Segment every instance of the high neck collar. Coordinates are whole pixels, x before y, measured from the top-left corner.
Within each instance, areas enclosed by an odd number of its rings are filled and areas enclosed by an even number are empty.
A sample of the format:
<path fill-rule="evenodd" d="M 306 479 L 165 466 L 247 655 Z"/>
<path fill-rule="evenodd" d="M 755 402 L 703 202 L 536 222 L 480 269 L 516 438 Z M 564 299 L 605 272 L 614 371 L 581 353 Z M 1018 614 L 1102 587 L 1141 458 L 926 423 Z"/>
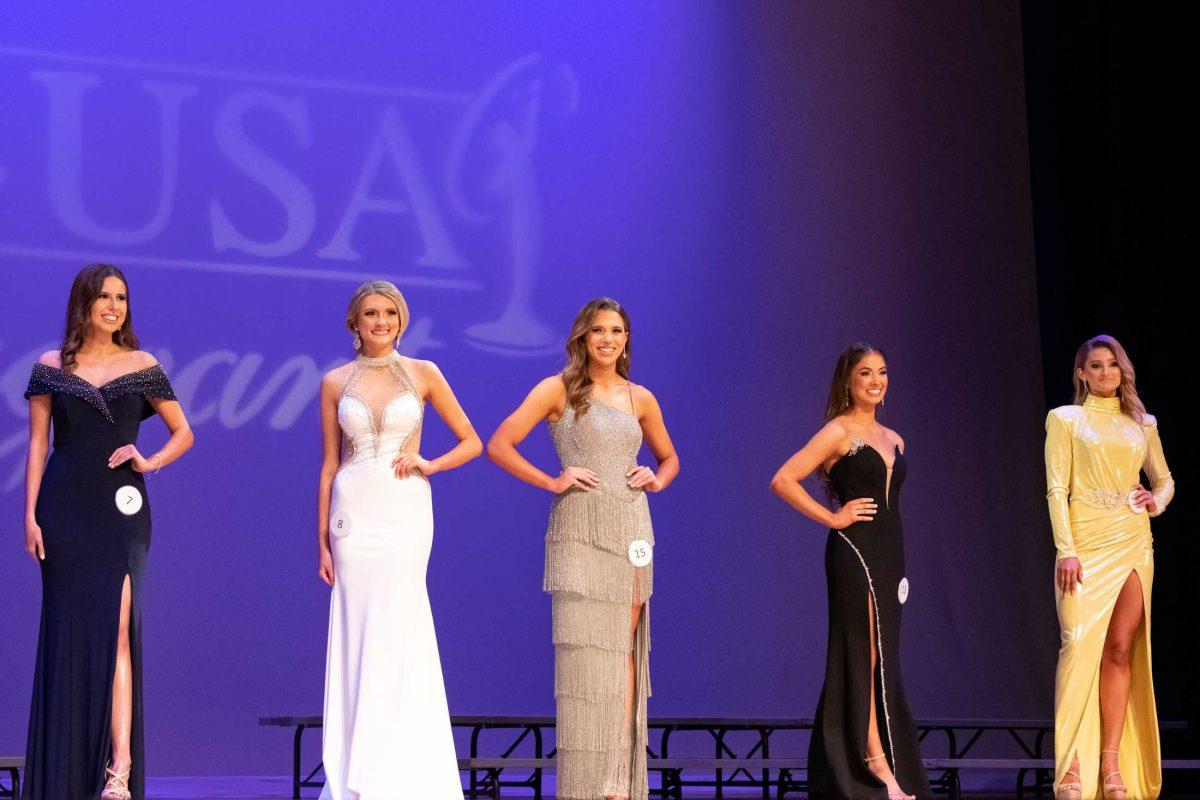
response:
<path fill-rule="evenodd" d="M 1106 397 L 1100 397 L 1089 394 L 1084 400 L 1083 407 L 1096 411 L 1104 413 L 1122 413 L 1120 396 Z"/>
<path fill-rule="evenodd" d="M 387 354 L 379 357 L 369 357 L 361 354 L 357 356 L 356 362 L 365 366 L 385 366 L 399 360 L 399 355 L 397 351 L 393 350 Z"/>

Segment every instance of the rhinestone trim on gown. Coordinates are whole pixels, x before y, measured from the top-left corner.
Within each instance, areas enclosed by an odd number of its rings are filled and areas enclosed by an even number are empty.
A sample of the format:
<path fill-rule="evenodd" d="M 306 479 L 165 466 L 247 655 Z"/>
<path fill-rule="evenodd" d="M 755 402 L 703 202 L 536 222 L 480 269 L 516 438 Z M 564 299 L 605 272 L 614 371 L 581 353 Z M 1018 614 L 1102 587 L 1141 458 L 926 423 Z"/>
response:
<path fill-rule="evenodd" d="M 323 735 L 324 800 L 462 800 L 462 793 L 433 619 L 425 582 L 433 537 L 434 524 L 430 483 L 422 474 L 396 479 L 391 463 L 400 451 L 417 451 L 424 406 L 397 354 L 380 359 L 358 358 L 339 398 L 337 412 L 346 450 L 333 484 L 330 508 L 330 538 L 336 575 L 330 601 Z"/>

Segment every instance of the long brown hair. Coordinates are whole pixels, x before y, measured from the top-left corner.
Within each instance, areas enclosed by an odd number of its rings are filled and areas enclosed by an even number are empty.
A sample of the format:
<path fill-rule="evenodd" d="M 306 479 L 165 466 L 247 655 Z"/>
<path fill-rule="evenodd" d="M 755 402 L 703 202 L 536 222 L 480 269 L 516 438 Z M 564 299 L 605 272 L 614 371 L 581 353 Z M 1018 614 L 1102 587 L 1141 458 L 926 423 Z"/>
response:
<path fill-rule="evenodd" d="M 588 371 L 588 358 L 586 338 L 597 313 L 606 310 L 619 314 L 626 329 L 626 346 L 616 365 L 616 372 L 628 382 L 631 344 L 630 320 L 626 310 L 615 299 L 602 297 L 590 301 L 579 311 L 572 325 L 566 344 L 567 364 L 560 374 L 566 389 L 567 402 L 578 416 L 585 414 L 590 406 L 587 396 L 593 382 Z"/>
<path fill-rule="evenodd" d="M 824 420 L 829 421 L 849 410 L 852 406 L 849 389 L 851 373 L 862 359 L 872 353 L 877 354 L 886 361 L 886 354 L 879 348 L 865 341 L 858 341 L 844 348 L 837 361 L 825 410 Z"/>
<path fill-rule="evenodd" d="M 1101 348 L 1109 350 L 1115 358 L 1122 375 L 1121 381 L 1118 391 L 1122 412 L 1140 424 L 1144 424 L 1146 409 L 1137 392 L 1135 373 L 1132 362 L 1123 346 L 1112 335 L 1100 334 L 1085 341 L 1076 353 L 1073 375 L 1074 391 L 1074 404 L 1078 405 L 1083 403 L 1089 394 L 1086 381 L 1079 376 L 1079 371 L 1084 368 L 1089 354 L 1093 349 Z"/>
<path fill-rule="evenodd" d="M 848 346 L 841 352 L 836 363 L 824 415 L 824 420 L 829 421 L 851 409 L 852 405 L 849 388 L 851 374 L 864 357 L 871 354 L 877 354 L 886 361 L 886 354 L 879 348 L 865 341 L 859 341 Z M 828 499 L 832 502 L 836 499 L 827 469 L 823 462 L 818 468 L 818 474 Z"/>
<path fill-rule="evenodd" d="M 139 341 L 132 327 L 132 310 L 128 282 L 120 268 L 110 264 L 96 263 L 84 267 L 75 277 L 71 287 L 68 301 L 64 336 L 60 350 L 60 363 L 63 370 L 72 371 L 76 363 L 76 354 L 83 345 L 90 322 L 92 306 L 100 295 L 106 278 L 115 277 L 124 284 L 126 297 L 126 313 L 122 326 L 111 335 L 113 343 L 126 350 L 138 350 Z"/>

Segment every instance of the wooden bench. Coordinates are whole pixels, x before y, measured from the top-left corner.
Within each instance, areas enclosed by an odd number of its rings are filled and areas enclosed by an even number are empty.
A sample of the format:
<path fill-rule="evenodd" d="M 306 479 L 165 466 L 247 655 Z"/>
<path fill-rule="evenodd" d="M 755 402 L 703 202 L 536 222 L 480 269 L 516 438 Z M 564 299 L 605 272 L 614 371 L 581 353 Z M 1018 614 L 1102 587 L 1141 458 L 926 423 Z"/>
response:
<path fill-rule="evenodd" d="M 0 773 L 7 772 L 9 776 L 9 786 L 6 787 L 0 782 L 0 798 L 18 798 L 20 794 L 20 774 L 24 767 L 25 759 L 21 757 L 0 757 Z"/>

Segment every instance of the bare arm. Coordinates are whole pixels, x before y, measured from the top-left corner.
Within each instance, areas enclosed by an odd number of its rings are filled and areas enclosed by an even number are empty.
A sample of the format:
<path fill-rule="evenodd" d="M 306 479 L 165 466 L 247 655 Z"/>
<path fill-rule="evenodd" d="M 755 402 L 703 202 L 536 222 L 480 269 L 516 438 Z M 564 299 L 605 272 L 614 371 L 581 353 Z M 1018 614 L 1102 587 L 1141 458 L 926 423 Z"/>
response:
<path fill-rule="evenodd" d="M 630 485 L 641 486 L 647 491 L 655 492 L 664 489 L 675 479 L 679 471 L 679 459 L 664 423 L 661 408 L 653 394 L 643 387 L 637 387 L 635 392 L 637 413 L 645 442 L 657 461 L 658 469 L 650 475 L 638 474 L 644 467 L 634 467 L 628 474 Z"/>
<path fill-rule="evenodd" d="M 341 451 L 341 429 L 337 417 L 337 401 L 343 379 L 336 369 L 327 374 L 322 381 L 320 391 L 320 409 L 322 452 L 322 462 L 319 475 L 318 496 L 318 528 L 319 576 L 332 587 L 334 580 L 334 570 L 328 529 L 333 480 L 340 465 Z"/>
<path fill-rule="evenodd" d="M 143 456 L 133 443 L 116 449 L 110 456 L 108 464 L 110 469 L 131 460 L 133 469 L 138 472 L 154 472 L 179 458 L 194 445 L 194 435 L 178 400 L 149 396 L 148 400 L 157 415 L 161 417 L 170 434 L 168 441 L 158 451 L 147 458 Z M 144 368 L 158 364 L 157 360 L 148 353 L 138 352 L 139 362 Z"/>
<path fill-rule="evenodd" d="M 510 416 L 502 422 L 488 442 L 487 453 L 491 460 L 515 477 L 533 486 L 558 494 L 574 485 L 586 490 L 599 481 L 589 469 L 569 468 L 555 479 L 539 469 L 521 455 L 517 448 L 526 438 L 534 426 L 553 415 L 560 414 L 565 409 L 566 392 L 560 376 L 553 376 L 540 382 Z"/>
<path fill-rule="evenodd" d="M 51 399 L 49 395 L 37 395 L 29 398 L 30 411 L 29 420 L 29 437 L 25 478 L 25 515 L 26 549 L 34 559 L 44 560 L 45 554 L 40 527 L 37 523 L 35 512 L 49 449 L 49 435 L 51 408 Z"/>
<path fill-rule="evenodd" d="M 871 498 L 861 498 L 850 501 L 836 512 L 832 512 L 810 495 L 802 484 L 819 466 L 840 453 L 840 447 L 847 434 L 841 423 L 834 420 L 828 423 L 799 451 L 792 456 L 775 474 L 770 485 L 772 490 L 791 506 L 821 525 L 840 530 L 855 522 L 866 521 L 872 518 L 877 506 Z"/>
<path fill-rule="evenodd" d="M 159 451 L 146 459 L 151 469 L 156 470 L 177 460 L 194 445 L 194 434 L 178 401 L 159 398 L 150 398 L 150 402 L 155 411 L 162 419 L 170 433 L 170 437 Z"/>
<path fill-rule="evenodd" d="M 458 467 L 482 454 L 482 442 L 439 368 L 431 362 L 425 362 L 422 371 L 427 386 L 428 398 L 437 413 L 458 440 L 457 444 L 443 455 L 428 462 L 432 472 L 440 472 Z"/>

